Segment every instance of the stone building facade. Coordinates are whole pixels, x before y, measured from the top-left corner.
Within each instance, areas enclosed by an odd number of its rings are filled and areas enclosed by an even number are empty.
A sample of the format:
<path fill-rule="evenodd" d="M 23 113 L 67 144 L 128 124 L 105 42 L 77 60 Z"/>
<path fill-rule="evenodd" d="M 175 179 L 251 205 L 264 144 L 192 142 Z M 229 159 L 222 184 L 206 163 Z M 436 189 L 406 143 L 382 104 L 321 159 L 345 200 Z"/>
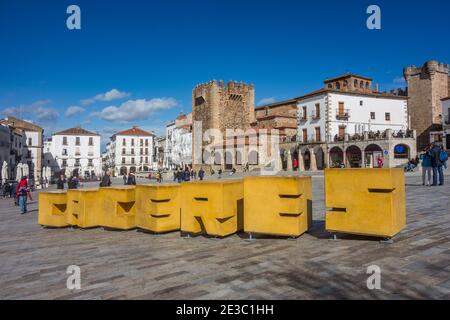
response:
<path fill-rule="evenodd" d="M 241 82 L 229 81 L 226 86 L 223 81 L 218 81 L 214 80 L 207 83 L 197 85 L 193 90 L 192 95 L 192 119 L 194 123 L 193 128 L 193 137 L 200 137 L 201 142 L 198 143 L 194 142 L 192 151 L 193 157 L 197 154 L 203 155 L 204 147 L 207 143 L 202 139 L 206 130 L 213 129 L 218 129 L 225 138 L 226 129 L 237 129 L 246 131 L 247 129 L 251 128 L 251 124 L 255 122 L 254 99 L 254 86 L 251 84 L 245 84 Z M 205 160 L 202 156 L 199 160 L 200 164 L 194 163 L 194 168 L 205 165 Z M 201 122 L 201 134 L 198 128 L 195 123 Z M 201 150 L 195 150 L 201 147 Z"/>
<path fill-rule="evenodd" d="M 442 115 L 443 135 L 443 142 L 444 148 L 448 151 L 450 151 L 450 94 L 449 97 L 442 99 Z"/>
<path fill-rule="evenodd" d="M 422 67 L 411 66 L 404 68 L 404 76 L 408 86 L 408 105 L 411 124 L 411 128 L 417 130 L 417 148 L 421 150 L 430 144 L 430 134 L 434 132 L 442 132 L 442 116 L 441 99 L 450 95 L 449 76 L 449 65 L 432 60 L 425 63 Z"/>

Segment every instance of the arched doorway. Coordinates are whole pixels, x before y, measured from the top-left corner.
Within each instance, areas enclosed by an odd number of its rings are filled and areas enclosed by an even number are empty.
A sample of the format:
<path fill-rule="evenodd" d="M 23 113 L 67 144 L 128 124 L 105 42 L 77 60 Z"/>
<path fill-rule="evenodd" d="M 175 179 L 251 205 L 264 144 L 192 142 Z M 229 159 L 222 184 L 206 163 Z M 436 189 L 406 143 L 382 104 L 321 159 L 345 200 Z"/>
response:
<path fill-rule="evenodd" d="M 330 149 L 329 154 L 329 164 L 331 168 L 335 168 L 340 166 L 340 165 L 344 163 L 344 154 L 342 149 L 338 147 L 334 147 Z"/>
<path fill-rule="evenodd" d="M 258 165 L 258 152 L 255 150 L 253 150 L 249 152 L 249 159 L 248 164 L 251 165 Z"/>
<path fill-rule="evenodd" d="M 281 148 L 283 149 L 280 149 L 280 158 L 281 162 L 282 170 L 286 171 L 287 169 L 287 158 L 285 149 Z"/>
<path fill-rule="evenodd" d="M 397 159 L 408 159 L 409 161 L 410 155 L 410 150 L 408 146 L 404 144 L 399 144 L 394 147 L 394 158 Z"/>
<path fill-rule="evenodd" d="M 305 171 L 310 170 L 311 168 L 311 154 L 309 150 L 310 149 L 305 149 L 303 155 L 303 159 Z"/>
<path fill-rule="evenodd" d="M 323 149 L 320 147 L 316 147 L 314 151 L 315 157 L 316 157 L 316 161 L 317 169 L 320 170 L 324 170 L 325 166 L 324 155 Z"/>
<path fill-rule="evenodd" d="M 299 158 L 299 154 L 297 149 L 296 148 L 292 148 L 294 149 L 291 149 L 292 163 L 292 167 L 294 171 L 297 171 L 299 168 L 299 164 L 298 162 Z"/>
<path fill-rule="evenodd" d="M 227 170 L 231 170 L 233 167 L 233 156 L 231 152 L 227 151 L 225 154 L 225 169 Z"/>
<path fill-rule="evenodd" d="M 149 167 L 148 166 L 144 166 L 143 168 L 144 172 L 148 172 L 149 171 Z"/>
<path fill-rule="evenodd" d="M 120 169 L 120 175 L 126 175 L 127 173 L 127 168 L 124 166 L 123 165 Z"/>
<path fill-rule="evenodd" d="M 378 158 L 383 156 L 383 151 L 381 147 L 375 144 L 371 144 L 365 148 L 365 156 L 364 163 L 365 167 L 370 168 L 377 166 L 377 164 Z"/>
<path fill-rule="evenodd" d="M 130 167 L 130 173 L 134 173 L 132 174 L 136 173 L 136 168 L 137 167 L 134 166 Z"/>
<path fill-rule="evenodd" d="M 77 168 L 78 169 L 74 169 L 72 172 L 72 176 L 77 177 L 79 176 L 79 169 Z"/>
<path fill-rule="evenodd" d="M 360 148 L 356 146 L 349 146 L 346 151 L 347 167 L 352 168 L 360 168 L 362 164 L 362 153 Z"/>

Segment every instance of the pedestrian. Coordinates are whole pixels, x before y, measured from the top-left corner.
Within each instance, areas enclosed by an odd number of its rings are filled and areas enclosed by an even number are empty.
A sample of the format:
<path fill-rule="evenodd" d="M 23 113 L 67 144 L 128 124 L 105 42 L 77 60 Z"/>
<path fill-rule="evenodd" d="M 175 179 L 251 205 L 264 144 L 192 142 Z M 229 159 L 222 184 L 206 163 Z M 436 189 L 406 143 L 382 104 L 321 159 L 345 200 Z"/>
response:
<path fill-rule="evenodd" d="M 184 172 L 183 178 L 185 178 L 182 180 L 186 181 L 190 181 L 190 171 L 188 167 L 186 165 Z"/>
<path fill-rule="evenodd" d="M 420 157 L 422 168 L 422 178 L 423 186 L 430 186 L 432 178 L 431 179 L 432 167 L 432 161 L 431 157 L 428 152 L 429 150 L 427 147 L 422 154 L 421 153 Z"/>
<path fill-rule="evenodd" d="M 378 156 L 377 161 L 378 168 L 383 168 L 383 162 L 384 162 L 382 157 L 380 156 Z"/>
<path fill-rule="evenodd" d="M 56 182 L 57 188 L 57 189 L 62 190 L 64 189 L 64 185 L 66 182 L 65 176 L 62 174 L 61 174 Z"/>
<path fill-rule="evenodd" d="M 128 174 L 124 173 L 123 178 L 124 185 L 127 185 L 128 179 L 127 175 Z"/>
<path fill-rule="evenodd" d="M 134 175 L 135 174 L 130 172 L 128 176 L 128 179 L 126 184 L 129 185 L 136 185 L 136 180 Z"/>
<path fill-rule="evenodd" d="M 203 181 L 205 172 L 203 169 L 203 167 L 201 167 L 198 173 L 198 176 L 201 181 Z"/>
<path fill-rule="evenodd" d="M 297 171 L 298 167 L 298 161 L 295 157 L 293 162 L 294 170 L 295 171 Z"/>
<path fill-rule="evenodd" d="M 100 185 L 100 187 L 110 187 L 111 185 L 111 178 L 110 180 L 111 173 L 108 169 L 103 176 Z"/>
<path fill-rule="evenodd" d="M 27 212 L 27 208 L 28 188 L 27 177 L 23 176 L 20 181 L 16 188 L 16 193 L 17 201 L 20 207 L 21 213 L 21 214 L 25 214 Z"/>
<path fill-rule="evenodd" d="M 11 186 L 11 190 L 10 190 L 14 200 L 14 205 L 17 206 L 18 206 L 18 203 L 16 195 L 16 190 L 18 183 L 17 181 L 14 181 Z"/>
<path fill-rule="evenodd" d="M 221 179 L 222 171 L 222 169 L 219 169 L 218 172 L 218 179 Z"/>
<path fill-rule="evenodd" d="M 444 164 L 448 158 L 448 157 L 447 153 L 443 150 L 441 146 L 436 143 L 434 144 L 433 144 L 431 149 L 429 153 L 432 159 L 433 181 L 432 187 L 433 186 L 437 186 L 439 182 L 439 186 L 445 185 L 444 184 L 444 179 L 443 170 Z"/>

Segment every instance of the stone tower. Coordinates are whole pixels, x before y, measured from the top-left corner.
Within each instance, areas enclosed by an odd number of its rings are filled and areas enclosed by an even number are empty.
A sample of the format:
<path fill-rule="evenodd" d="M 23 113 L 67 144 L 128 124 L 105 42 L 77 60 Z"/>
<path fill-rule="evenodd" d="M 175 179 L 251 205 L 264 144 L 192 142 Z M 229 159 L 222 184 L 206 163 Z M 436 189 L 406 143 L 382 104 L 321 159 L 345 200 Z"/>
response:
<path fill-rule="evenodd" d="M 225 138 L 225 129 L 243 129 L 244 131 L 249 128 L 251 123 L 255 122 L 254 99 L 254 88 L 253 84 L 245 84 L 241 82 L 229 81 L 226 86 L 223 81 L 218 81 L 214 80 L 207 83 L 197 85 L 193 90 L 192 95 L 192 121 L 202 121 L 202 134 L 209 129 L 219 129 Z M 193 140 L 193 156 L 195 153 L 195 144 Z M 194 124 L 193 134 L 196 135 L 196 129 Z"/>
<path fill-rule="evenodd" d="M 417 130 L 417 147 L 420 151 L 430 143 L 430 132 L 435 131 L 440 131 L 442 122 L 441 117 L 442 110 L 441 105 L 441 99 L 447 97 L 450 91 L 449 82 L 449 65 L 433 61 L 428 61 L 421 67 L 411 66 L 404 69 L 404 76 L 408 86 L 408 108 L 411 121 L 411 128 Z"/>

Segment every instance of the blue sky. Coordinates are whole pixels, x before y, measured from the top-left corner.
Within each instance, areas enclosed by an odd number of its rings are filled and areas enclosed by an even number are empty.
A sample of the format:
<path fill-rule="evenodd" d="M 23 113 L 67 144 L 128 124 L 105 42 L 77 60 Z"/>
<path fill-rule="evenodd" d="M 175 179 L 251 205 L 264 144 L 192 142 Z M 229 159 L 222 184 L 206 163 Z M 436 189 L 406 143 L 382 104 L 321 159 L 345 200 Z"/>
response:
<path fill-rule="evenodd" d="M 450 64 L 450 2 L 445 0 L 411 1 L 359 1 L 232 0 L 222 1 L 210 0 L 158 1 L 44 0 L 38 1 L 0 0 L 0 115 L 13 114 L 41 124 L 48 133 L 77 125 L 99 132 L 106 138 L 115 131 L 137 125 L 162 135 L 166 123 L 183 111 L 191 111 L 191 92 L 195 84 L 213 79 L 234 80 L 255 83 L 256 103 L 288 99 L 322 87 L 323 79 L 349 72 L 369 76 L 385 90 L 403 86 L 402 67 L 412 64 L 419 65 L 432 58 Z M 368 30 L 366 26 L 366 9 L 372 3 L 381 7 L 382 30 Z M 81 30 L 68 30 L 66 26 L 67 6 L 75 4 L 81 8 Z"/>

